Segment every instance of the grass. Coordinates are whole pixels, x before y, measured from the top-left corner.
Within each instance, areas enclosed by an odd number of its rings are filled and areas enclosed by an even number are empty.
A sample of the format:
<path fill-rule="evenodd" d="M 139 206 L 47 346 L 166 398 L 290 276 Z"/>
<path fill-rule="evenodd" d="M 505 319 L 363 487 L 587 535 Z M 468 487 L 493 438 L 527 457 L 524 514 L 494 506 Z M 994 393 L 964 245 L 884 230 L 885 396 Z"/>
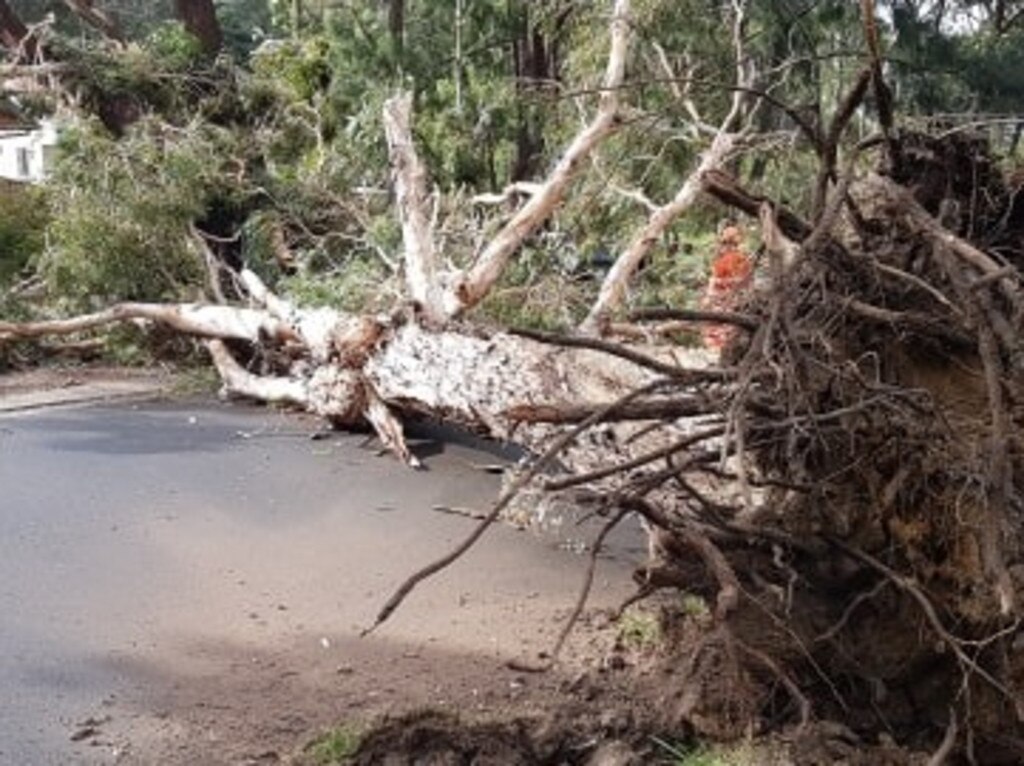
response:
<path fill-rule="evenodd" d="M 178 396 L 183 397 L 201 396 L 215 393 L 219 390 L 221 383 L 220 377 L 212 366 L 206 365 L 188 366 L 178 370 L 175 375 L 173 385 L 173 393 Z"/>
<path fill-rule="evenodd" d="M 710 610 L 705 599 L 697 595 L 688 593 L 684 593 L 681 598 L 680 605 L 680 609 L 683 614 L 689 617 L 700 619 L 707 618 L 710 614 Z"/>
<path fill-rule="evenodd" d="M 622 644 L 629 648 L 641 650 L 651 648 L 658 645 L 662 639 L 662 631 L 658 618 L 651 613 L 635 610 L 629 610 L 620 618 L 618 628 L 618 636 Z"/>
<path fill-rule="evenodd" d="M 664 752 L 667 758 L 666 763 L 672 766 L 756 766 L 762 762 L 758 757 L 752 746 L 746 744 L 735 746 L 725 746 L 717 747 L 702 745 L 689 747 L 654 737 L 653 741 L 658 748 Z"/>
<path fill-rule="evenodd" d="M 361 733 L 352 726 L 343 724 L 326 732 L 309 744 L 305 750 L 312 764 L 319 766 L 344 766 L 357 751 L 361 742 Z"/>

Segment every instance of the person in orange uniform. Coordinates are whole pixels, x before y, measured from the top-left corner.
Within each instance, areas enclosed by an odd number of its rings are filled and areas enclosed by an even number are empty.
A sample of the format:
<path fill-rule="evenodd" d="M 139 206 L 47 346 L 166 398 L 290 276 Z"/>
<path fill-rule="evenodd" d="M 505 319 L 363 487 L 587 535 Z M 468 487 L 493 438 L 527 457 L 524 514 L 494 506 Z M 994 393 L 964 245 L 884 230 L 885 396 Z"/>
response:
<path fill-rule="evenodd" d="M 743 234 L 737 226 L 727 225 L 720 234 L 718 244 L 718 253 L 712 262 L 710 278 L 701 305 L 704 310 L 713 311 L 733 311 L 741 301 L 753 278 L 753 263 L 743 250 Z M 704 347 L 711 351 L 720 352 L 729 343 L 736 331 L 736 327 L 722 324 L 706 323 L 702 329 Z"/>

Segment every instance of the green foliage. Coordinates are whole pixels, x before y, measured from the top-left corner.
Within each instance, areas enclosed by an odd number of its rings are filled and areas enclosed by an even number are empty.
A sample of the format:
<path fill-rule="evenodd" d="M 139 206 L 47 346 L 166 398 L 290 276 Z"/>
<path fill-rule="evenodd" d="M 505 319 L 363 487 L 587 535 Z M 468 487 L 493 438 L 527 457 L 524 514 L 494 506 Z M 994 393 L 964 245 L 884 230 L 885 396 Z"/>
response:
<path fill-rule="evenodd" d="M 144 47 L 153 57 L 156 68 L 173 72 L 187 71 L 201 60 L 203 53 L 200 41 L 184 29 L 181 23 L 176 21 L 167 21 L 158 25 L 146 38 Z"/>
<path fill-rule="evenodd" d="M 323 734 L 306 748 L 306 753 L 316 766 L 340 766 L 348 762 L 351 757 L 358 751 L 361 739 L 361 734 L 351 726 L 341 725 Z"/>
<path fill-rule="evenodd" d="M 103 337 L 104 357 L 114 365 L 125 367 L 137 367 L 146 365 L 152 361 L 152 355 L 147 347 L 145 334 L 137 328 L 129 325 L 112 327 Z"/>
<path fill-rule="evenodd" d="M 704 620 L 710 616 L 711 612 L 706 599 L 694 594 L 686 593 L 681 596 L 680 603 L 680 611 L 685 616 L 700 620 Z"/>
<path fill-rule="evenodd" d="M 751 745 L 745 744 L 733 746 L 713 746 L 703 745 L 687 746 L 656 737 L 652 739 L 657 748 L 665 754 L 666 758 L 664 762 L 676 766 L 765 766 L 773 761 L 769 753 L 759 752 Z"/>
<path fill-rule="evenodd" d="M 277 286 L 299 304 L 310 307 L 325 307 L 354 312 L 385 310 L 394 304 L 399 295 L 399 282 L 393 281 L 390 293 L 386 287 L 390 276 L 381 264 L 362 258 L 350 258 L 345 262 L 344 267 L 328 273 L 308 272 L 286 277 Z"/>
<path fill-rule="evenodd" d="M 1024 94 L 1024 25 L 1016 10 L 1010 10 L 1011 25 L 999 28 L 993 5 L 974 2 L 949 3 L 949 8 L 923 8 L 907 3 L 895 4 L 892 11 L 894 39 L 893 54 L 903 105 L 924 113 L 985 112 L 1017 112 Z M 970 17 L 963 13 L 968 10 L 973 13 Z"/>
<path fill-rule="evenodd" d="M 663 636 L 660 623 L 658 617 L 654 614 L 636 609 L 629 609 L 619 620 L 617 628 L 619 641 L 627 648 L 643 651 L 654 648 L 662 642 Z"/>
<path fill-rule="evenodd" d="M 117 300 L 170 300 L 196 297 L 196 286 L 201 283 L 205 269 L 188 237 L 189 225 L 202 218 L 215 198 L 230 198 L 235 192 L 223 171 L 224 137 L 209 126 L 179 132 L 149 120 L 138 122 L 122 140 L 114 140 L 96 125 L 85 123 L 64 133 L 51 189 L 54 207 L 60 212 L 50 227 L 51 245 L 41 261 L 41 270 L 58 293 L 81 305 L 88 299 L 106 302 Z"/>
<path fill-rule="evenodd" d="M 118 20 L 128 39 L 137 39 L 146 35 L 155 25 L 173 18 L 173 5 L 171 0 L 103 0 L 98 5 Z M 43 21 L 48 14 L 53 14 L 57 31 L 69 36 L 94 35 L 98 34 L 76 16 L 67 3 L 60 0 L 9 0 L 10 7 L 29 25 Z"/>
<path fill-rule="evenodd" d="M 50 219 L 49 201 L 45 192 L 39 188 L 10 184 L 0 185 L 0 288 L 14 280 L 43 249 L 45 240 L 45 231 Z"/>
<path fill-rule="evenodd" d="M 215 369 L 207 365 L 194 365 L 179 370 L 175 376 L 172 387 L 173 393 L 181 397 L 197 397 L 208 396 L 218 391 L 221 386 L 221 380 Z"/>
<path fill-rule="evenodd" d="M 216 0 L 217 15 L 221 26 L 226 48 L 243 61 L 259 44 L 273 36 L 276 30 L 270 3 L 266 0 Z"/>
<path fill-rule="evenodd" d="M 312 102 L 331 83 L 332 71 L 329 60 L 332 49 L 328 40 L 319 36 L 297 41 L 278 41 L 257 52 L 252 59 L 252 69 L 255 76 L 275 85 L 293 100 Z"/>

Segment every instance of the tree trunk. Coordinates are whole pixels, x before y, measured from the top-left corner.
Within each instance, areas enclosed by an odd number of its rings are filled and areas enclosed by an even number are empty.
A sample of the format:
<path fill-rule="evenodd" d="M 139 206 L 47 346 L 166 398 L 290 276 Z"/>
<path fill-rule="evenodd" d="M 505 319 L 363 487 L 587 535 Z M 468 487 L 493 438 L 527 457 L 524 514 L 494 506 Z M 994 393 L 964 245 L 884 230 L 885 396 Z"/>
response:
<path fill-rule="evenodd" d="M 527 425 L 545 419 L 531 414 L 598 408 L 651 381 L 656 371 L 629 359 L 611 357 L 591 348 L 564 348 L 524 336 L 456 330 L 434 330 L 412 322 L 379 317 L 354 316 L 328 309 L 299 309 L 270 292 L 253 272 L 243 271 L 241 281 L 257 309 L 212 305 L 121 304 L 94 314 L 67 319 L 23 324 L 0 322 L 0 341 L 70 335 L 125 321 L 156 322 L 209 341 L 208 347 L 227 390 L 250 398 L 294 403 L 343 426 L 369 422 L 393 452 L 415 465 L 403 441 L 400 415 L 421 415 L 442 419 L 500 439 L 512 437 L 529 448 L 539 446 L 553 427 Z M 294 362 L 278 376 L 255 376 L 237 363 L 221 340 L 245 341 L 266 348 L 283 348 Z"/>
<path fill-rule="evenodd" d="M 569 10 L 558 10 L 553 28 L 549 31 L 545 30 L 530 12 L 533 3 L 521 2 L 513 6 L 512 12 L 517 16 L 517 36 L 512 45 L 514 75 L 517 90 L 521 93 L 517 103 L 518 121 L 516 154 L 511 175 L 512 182 L 523 180 L 534 175 L 543 156 L 544 146 L 543 124 L 536 110 L 530 107 L 530 102 L 538 92 L 552 88 L 559 75 L 558 42 L 568 16 Z"/>
<path fill-rule="evenodd" d="M 386 138 L 391 156 L 397 208 L 403 231 L 405 275 L 409 295 L 429 323 L 438 325 L 446 318 L 441 287 L 438 280 L 438 265 L 428 205 L 426 169 L 416 153 L 412 138 L 411 122 L 412 94 L 406 93 L 386 101 L 383 112 Z"/>
<path fill-rule="evenodd" d="M 406 0 L 387 0 L 388 10 L 388 26 L 390 35 L 395 53 L 400 57 L 404 51 L 405 31 Z"/>
<path fill-rule="evenodd" d="M 291 0 L 290 9 L 290 21 L 293 40 L 297 40 L 301 39 L 302 31 L 303 9 L 303 5 L 301 0 Z"/>
<path fill-rule="evenodd" d="M 221 29 L 217 17 L 215 8 L 212 0 L 175 0 L 175 6 L 176 14 L 187 30 L 199 40 L 204 52 L 209 55 L 213 55 L 220 51 L 223 42 Z"/>

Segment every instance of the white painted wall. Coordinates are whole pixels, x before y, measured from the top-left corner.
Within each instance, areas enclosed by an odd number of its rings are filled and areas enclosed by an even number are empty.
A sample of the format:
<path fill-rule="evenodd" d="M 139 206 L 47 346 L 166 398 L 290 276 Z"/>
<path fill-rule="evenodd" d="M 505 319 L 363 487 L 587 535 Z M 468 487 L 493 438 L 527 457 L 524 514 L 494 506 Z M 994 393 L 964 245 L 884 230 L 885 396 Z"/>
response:
<path fill-rule="evenodd" d="M 51 170 L 58 137 L 57 125 L 51 120 L 40 121 L 38 129 L 27 131 L 12 131 L 0 130 L 0 178 L 24 182 L 37 183 L 43 180 Z"/>

